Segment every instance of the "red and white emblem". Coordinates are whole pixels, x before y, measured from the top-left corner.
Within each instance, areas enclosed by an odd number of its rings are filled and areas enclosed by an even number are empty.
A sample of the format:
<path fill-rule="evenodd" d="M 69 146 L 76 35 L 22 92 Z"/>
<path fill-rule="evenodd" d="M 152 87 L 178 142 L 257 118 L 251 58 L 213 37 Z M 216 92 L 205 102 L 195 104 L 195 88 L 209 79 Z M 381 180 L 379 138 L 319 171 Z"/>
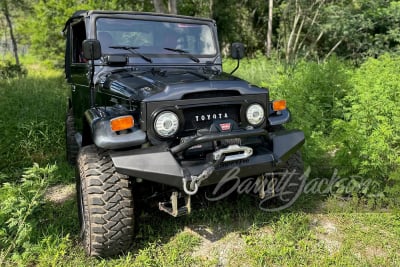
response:
<path fill-rule="evenodd" d="M 229 131 L 231 128 L 231 123 L 227 122 L 228 123 L 220 123 L 219 125 L 222 131 Z"/>

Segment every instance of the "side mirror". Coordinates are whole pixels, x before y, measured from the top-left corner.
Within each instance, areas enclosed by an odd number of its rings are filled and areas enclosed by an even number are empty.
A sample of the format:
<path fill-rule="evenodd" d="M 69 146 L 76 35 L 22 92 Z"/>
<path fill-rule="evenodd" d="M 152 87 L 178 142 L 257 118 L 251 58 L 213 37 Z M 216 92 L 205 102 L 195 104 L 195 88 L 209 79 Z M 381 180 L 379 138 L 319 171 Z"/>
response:
<path fill-rule="evenodd" d="M 96 60 L 101 58 L 101 46 L 99 41 L 95 39 L 87 39 L 89 40 L 84 40 L 82 44 L 83 50 L 83 55 L 86 59 L 91 60 Z"/>
<path fill-rule="evenodd" d="M 239 60 L 243 58 L 244 57 L 244 53 L 245 49 L 243 43 L 232 43 L 231 46 L 231 56 L 233 59 L 237 59 Z"/>

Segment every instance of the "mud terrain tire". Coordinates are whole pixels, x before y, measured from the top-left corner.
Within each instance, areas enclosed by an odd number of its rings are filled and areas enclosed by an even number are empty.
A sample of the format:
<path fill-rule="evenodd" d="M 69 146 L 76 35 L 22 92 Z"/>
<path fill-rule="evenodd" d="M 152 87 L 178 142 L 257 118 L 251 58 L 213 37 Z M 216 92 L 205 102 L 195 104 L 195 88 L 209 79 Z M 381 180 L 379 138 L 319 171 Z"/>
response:
<path fill-rule="evenodd" d="M 117 173 L 110 157 L 107 151 L 97 148 L 94 144 L 82 148 L 79 153 L 77 171 L 79 172 L 77 177 L 78 209 L 81 226 L 81 235 L 86 253 L 91 256 L 108 257 L 120 254 L 128 250 L 132 244 L 134 231 L 134 220 L 133 197 L 131 184 L 128 176 Z"/>
<path fill-rule="evenodd" d="M 72 111 L 72 109 L 69 109 L 66 116 L 65 128 L 66 144 L 66 154 L 67 160 L 71 165 L 75 165 L 76 164 L 76 160 L 79 149 L 79 145 L 77 143 L 75 139 L 75 133 L 76 133 L 74 125 L 74 119 Z"/>
<path fill-rule="evenodd" d="M 308 175 L 304 173 L 304 166 L 301 153 L 299 150 L 289 157 L 289 159 L 277 170 L 276 174 L 278 179 L 273 190 L 273 193 L 269 192 L 267 198 L 273 201 L 267 202 L 259 206 L 264 209 L 270 211 L 277 211 L 288 208 L 296 201 L 301 194 L 304 188 L 305 183 Z"/>

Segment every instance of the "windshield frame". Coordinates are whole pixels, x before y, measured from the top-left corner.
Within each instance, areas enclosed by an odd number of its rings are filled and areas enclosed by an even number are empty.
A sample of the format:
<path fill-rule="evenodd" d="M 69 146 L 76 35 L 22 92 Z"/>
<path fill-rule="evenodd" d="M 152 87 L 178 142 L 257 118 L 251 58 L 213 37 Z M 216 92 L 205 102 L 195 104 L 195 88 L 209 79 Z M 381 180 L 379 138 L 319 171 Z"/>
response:
<path fill-rule="evenodd" d="M 198 53 L 192 49 L 182 49 L 194 56 L 200 58 L 211 58 L 215 59 L 219 54 L 218 38 L 217 37 L 215 27 L 215 23 L 211 20 L 192 18 L 173 17 L 149 15 L 145 16 L 141 15 L 121 16 L 108 16 L 101 14 L 102 15 L 95 16 L 92 30 L 92 36 L 96 39 L 100 38 L 98 33 L 102 30 L 107 30 L 103 29 L 99 30 L 99 22 L 108 20 L 118 22 L 118 20 L 129 22 L 132 21 L 146 22 L 150 25 L 153 23 L 160 23 L 159 25 L 167 28 L 174 26 L 171 30 L 180 38 L 187 38 L 190 36 L 185 31 L 185 30 L 190 33 L 190 30 L 186 30 L 192 28 L 198 32 L 193 32 L 192 35 L 196 33 L 199 37 L 194 41 L 200 43 L 204 41 L 201 38 L 205 33 L 200 31 L 206 31 L 207 42 L 205 45 L 212 45 L 210 52 L 207 51 Z M 152 45 L 146 46 L 139 46 L 138 50 L 141 54 L 151 56 L 151 57 L 170 58 L 185 57 L 185 55 L 178 54 L 164 49 L 165 48 L 176 48 L 163 45 L 153 46 L 159 40 L 164 42 L 165 33 L 160 32 L 161 29 L 154 28 L 152 33 L 153 35 L 153 41 Z M 101 47 L 105 49 L 103 54 L 126 54 L 126 51 L 115 49 L 112 49 L 116 51 L 106 51 L 105 47 Z M 181 30 L 181 35 L 176 33 L 176 29 Z M 124 32 L 123 30 L 119 30 L 116 27 L 115 32 Z M 122 44 L 118 43 L 114 45 L 129 45 L 127 44 Z M 133 34 L 136 31 L 126 31 Z M 153 50 L 149 50 L 150 46 L 155 48 Z M 129 43 L 132 47 L 136 44 Z M 141 30 L 141 32 L 146 33 L 146 31 Z"/>

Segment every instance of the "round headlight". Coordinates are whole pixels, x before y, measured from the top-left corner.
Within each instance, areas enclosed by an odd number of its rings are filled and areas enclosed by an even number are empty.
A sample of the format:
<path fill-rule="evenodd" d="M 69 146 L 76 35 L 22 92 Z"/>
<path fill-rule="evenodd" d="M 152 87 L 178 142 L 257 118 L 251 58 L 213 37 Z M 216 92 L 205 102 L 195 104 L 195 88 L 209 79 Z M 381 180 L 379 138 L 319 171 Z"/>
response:
<path fill-rule="evenodd" d="M 256 126 L 262 123 L 264 119 L 264 111 L 263 107 L 259 104 L 252 104 L 247 108 L 246 115 L 247 120 L 251 125 Z"/>
<path fill-rule="evenodd" d="M 164 111 L 157 115 L 154 122 L 154 128 L 157 134 L 161 136 L 162 137 L 170 137 L 174 135 L 177 131 L 179 127 L 179 121 L 178 116 L 174 113 L 170 111 Z"/>

